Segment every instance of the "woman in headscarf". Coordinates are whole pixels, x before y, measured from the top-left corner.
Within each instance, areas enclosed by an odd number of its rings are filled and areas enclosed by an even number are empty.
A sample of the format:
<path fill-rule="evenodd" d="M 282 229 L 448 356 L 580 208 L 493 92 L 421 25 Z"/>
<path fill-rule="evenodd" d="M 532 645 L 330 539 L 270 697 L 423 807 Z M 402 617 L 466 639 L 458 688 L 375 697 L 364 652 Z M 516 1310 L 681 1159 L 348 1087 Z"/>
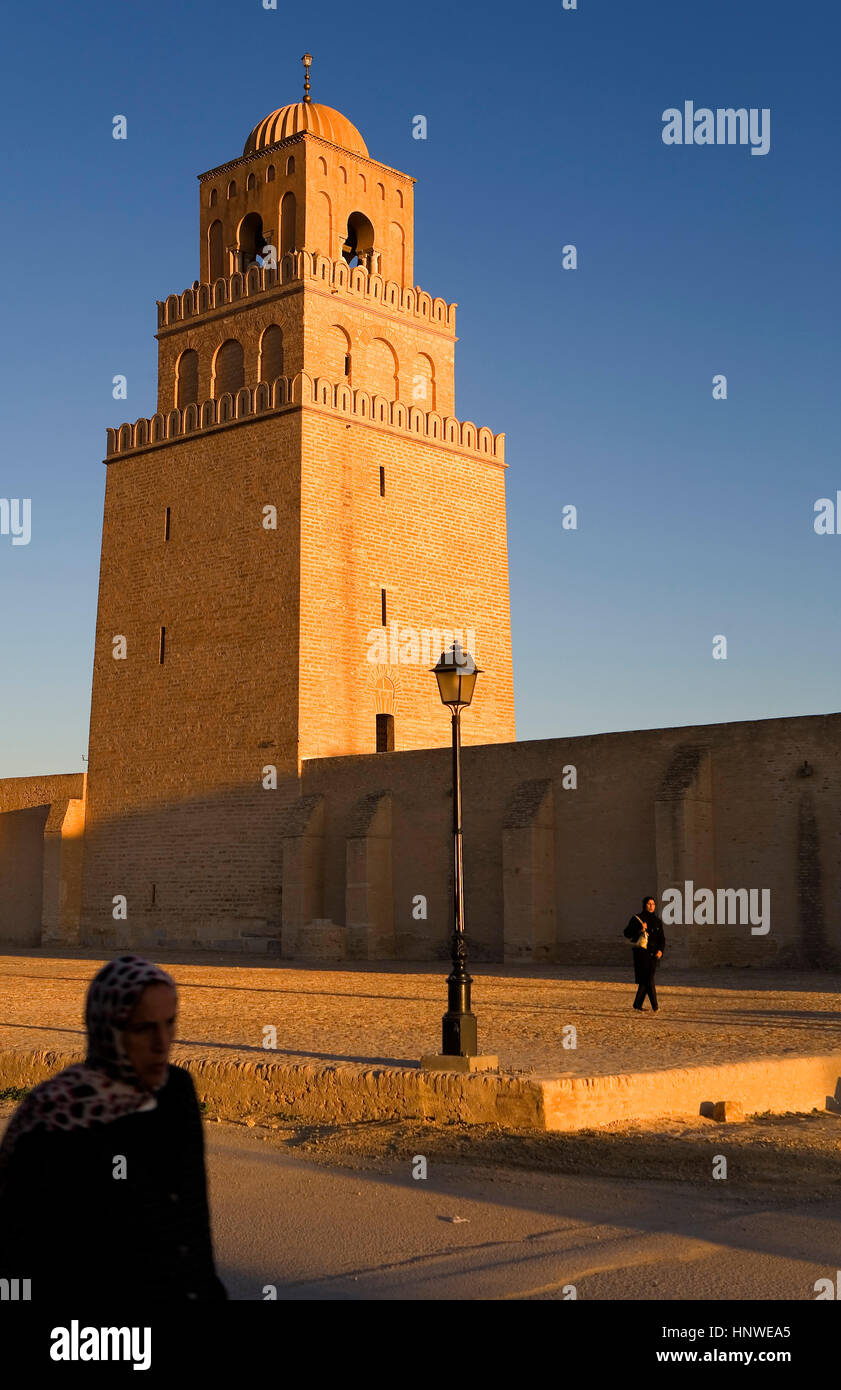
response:
<path fill-rule="evenodd" d="M 643 900 L 642 908 L 639 914 L 632 916 L 623 934 L 633 943 L 634 977 L 638 987 L 633 1006 L 636 1011 L 642 1011 L 646 995 L 650 999 L 652 1011 L 658 1011 L 658 1004 L 655 985 L 655 972 L 665 950 L 665 937 L 662 920 L 656 914 L 656 900 L 649 894 Z"/>
<path fill-rule="evenodd" d="M 123 955 L 100 970 L 88 989 L 85 1012 L 88 1046 L 86 1062 L 72 1066 L 35 1088 L 14 1112 L 0 1150 L 0 1277 L 31 1280 L 31 1302 L 57 1308 L 71 1295 L 78 1298 L 128 1302 L 224 1299 L 228 1296 L 215 1272 L 208 1209 L 201 1114 L 190 1074 L 167 1061 L 175 1031 L 177 996 L 174 981 L 165 971 L 134 955 Z"/>

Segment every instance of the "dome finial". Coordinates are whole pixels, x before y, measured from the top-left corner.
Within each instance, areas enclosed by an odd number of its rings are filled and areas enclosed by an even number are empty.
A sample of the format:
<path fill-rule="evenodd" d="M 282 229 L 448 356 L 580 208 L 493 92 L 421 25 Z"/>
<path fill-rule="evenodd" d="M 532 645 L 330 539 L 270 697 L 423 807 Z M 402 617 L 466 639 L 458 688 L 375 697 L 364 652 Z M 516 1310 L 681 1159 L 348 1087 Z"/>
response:
<path fill-rule="evenodd" d="M 305 53 L 301 60 L 305 69 L 305 74 L 304 95 L 303 100 L 306 104 L 311 102 L 310 89 L 310 67 L 312 63 L 312 54 Z"/>

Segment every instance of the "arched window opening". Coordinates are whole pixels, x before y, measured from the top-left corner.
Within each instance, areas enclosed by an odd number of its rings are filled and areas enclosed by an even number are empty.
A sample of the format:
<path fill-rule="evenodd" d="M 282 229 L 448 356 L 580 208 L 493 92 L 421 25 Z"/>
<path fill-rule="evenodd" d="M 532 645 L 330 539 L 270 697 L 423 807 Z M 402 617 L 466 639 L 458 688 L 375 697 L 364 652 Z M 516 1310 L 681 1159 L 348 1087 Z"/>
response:
<path fill-rule="evenodd" d="M 275 165 L 269 165 L 266 172 L 266 183 L 271 182 L 275 180 Z"/>
<path fill-rule="evenodd" d="M 283 195 L 280 208 L 280 234 L 279 257 L 296 249 L 296 201 L 293 193 L 288 192 Z"/>
<path fill-rule="evenodd" d="M 213 188 L 210 193 L 209 200 L 209 206 L 214 208 L 217 204 L 218 196 L 217 189 Z"/>
<path fill-rule="evenodd" d="M 227 195 L 228 199 L 233 198 L 237 193 L 237 186 L 235 180 L 231 180 L 228 186 Z"/>
<path fill-rule="evenodd" d="M 223 236 L 222 221 L 216 220 L 211 224 L 208 234 L 209 268 L 209 280 L 211 284 L 224 275 Z"/>
<path fill-rule="evenodd" d="M 287 175 L 291 174 L 295 172 L 295 159 L 293 155 L 290 155 L 287 161 L 286 167 L 286 171 Z"/>
<path fill-rule="evenodd" d="M 214 362 L 212 396 L 217 399 L 226 393 L 233 395 L 244 386 L 244 355 L 242 346 L 237 340 L 228 339 L 218 348 Z"/>
<path fill-rule="evenodd" d="M 352 267 L 363 265 L 370 269 L 371 254 L 374 244 L 374 229 L 369 219 L 363 213 L 356 211 L 348 219 L 346 239 L 342 248 L 342 254 L 348 265 Z"/>
<path fill-rule="evenodd" d="M 248 175 L 246 186 L 247 191 L 253 191 L 256 187 L 256 178 L 253 172 Z"/>
<path fill-rule="evenodd" d="M 238 233 L 237 256 L 237 269 L 244 272 L 253 264 L 262 264 L 262 257 L 265 241 L 261 216 L 255 212 L 251 212 L 241 222 Z"/>
<path fill-rule="evenodd" d="M 346 330 L 338 324 L 332 324 L 326 333 L 324 342 L 325 354 L 324 364 L 326 377 L 334 383 L 349 378 L 351 369 L 351 343 L 350 338 Z"/>
<path fill-rule="evenodd" d="M 190 348 L 181 353 L 176 364 L 176 380 L 175 403 L 177 408 L 182 410 L 188 405 L 198 403 L 198 353 Z"/>
<path fill-rule="evenodd" d="M 394 751 L 394 715 L 387 713 L 377 713 L 376 718 L 376 749 L 377 753 Z"/>
<path fill-rule="evenodd" d="M 268 325 L 261 338 L 260 349 L 259 380 L 271 384 L 278 377 L 283 375 L 283 334 L 279 325 Z"/>

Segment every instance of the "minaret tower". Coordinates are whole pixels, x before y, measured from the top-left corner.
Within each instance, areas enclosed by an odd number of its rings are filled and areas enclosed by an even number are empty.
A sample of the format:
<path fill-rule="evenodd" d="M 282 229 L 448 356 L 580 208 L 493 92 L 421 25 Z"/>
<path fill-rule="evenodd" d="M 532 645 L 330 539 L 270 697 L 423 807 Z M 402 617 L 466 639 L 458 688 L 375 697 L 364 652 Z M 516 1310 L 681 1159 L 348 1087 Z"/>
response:
<path fill-rule="evenodd" d="M 237 788 L 247 799 L 270 763 L 281 777 L 297 777 L 303 759 L 448 745 L 451 731 L 430 669 L 453 632 L 473 651 L 484 674 L 476 701 L 464 718 L 465 744 L 514 740 L 514 727 L 506 540 L 503 437 L 454 416 L 455 307 L 413 284 L 413 178 L 372 158 L 359 131 L 338 111 L 311 100 L 309 54 L 303 100 L 273 111 L 251 130 L 241 155 L 199 176 L 199 277 L 191 287 L 158 303 L 158 397 L 156 414 L 109 431 L 89 756 L 87 835 L 95 861 L 97 826 L 127 864 L 127 845 L 113 827 L 144 824 L 150 807 L 176 807 L 194 847 L 202 832 L 190 809 Z"/>

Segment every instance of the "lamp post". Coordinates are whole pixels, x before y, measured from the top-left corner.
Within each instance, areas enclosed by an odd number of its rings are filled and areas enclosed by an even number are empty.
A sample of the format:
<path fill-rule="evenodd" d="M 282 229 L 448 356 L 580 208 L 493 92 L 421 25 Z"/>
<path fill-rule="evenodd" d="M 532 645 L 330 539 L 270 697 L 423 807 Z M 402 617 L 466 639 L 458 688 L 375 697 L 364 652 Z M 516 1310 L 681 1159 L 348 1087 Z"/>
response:
<path fill-rule="evenodd" d="M 477 1021 L 471 1010 L 471 978 L 467 971 L 467 952 L 464 929 L 464 905 L 463 886 L 460 719 L 462 709 L 471 705 L 478 671 L 471 653 L 463 651 L 459 642 L 454 642 L 449 652 L 443 652 L 434 669 L 442 702 L 451 710 L 452 726 L 453 812 L 453 914 L 452 969 L 448 979 L 448 1007 L 442 1021 L 442 1056 L 447 1057 L 477 1057 Z"/>

